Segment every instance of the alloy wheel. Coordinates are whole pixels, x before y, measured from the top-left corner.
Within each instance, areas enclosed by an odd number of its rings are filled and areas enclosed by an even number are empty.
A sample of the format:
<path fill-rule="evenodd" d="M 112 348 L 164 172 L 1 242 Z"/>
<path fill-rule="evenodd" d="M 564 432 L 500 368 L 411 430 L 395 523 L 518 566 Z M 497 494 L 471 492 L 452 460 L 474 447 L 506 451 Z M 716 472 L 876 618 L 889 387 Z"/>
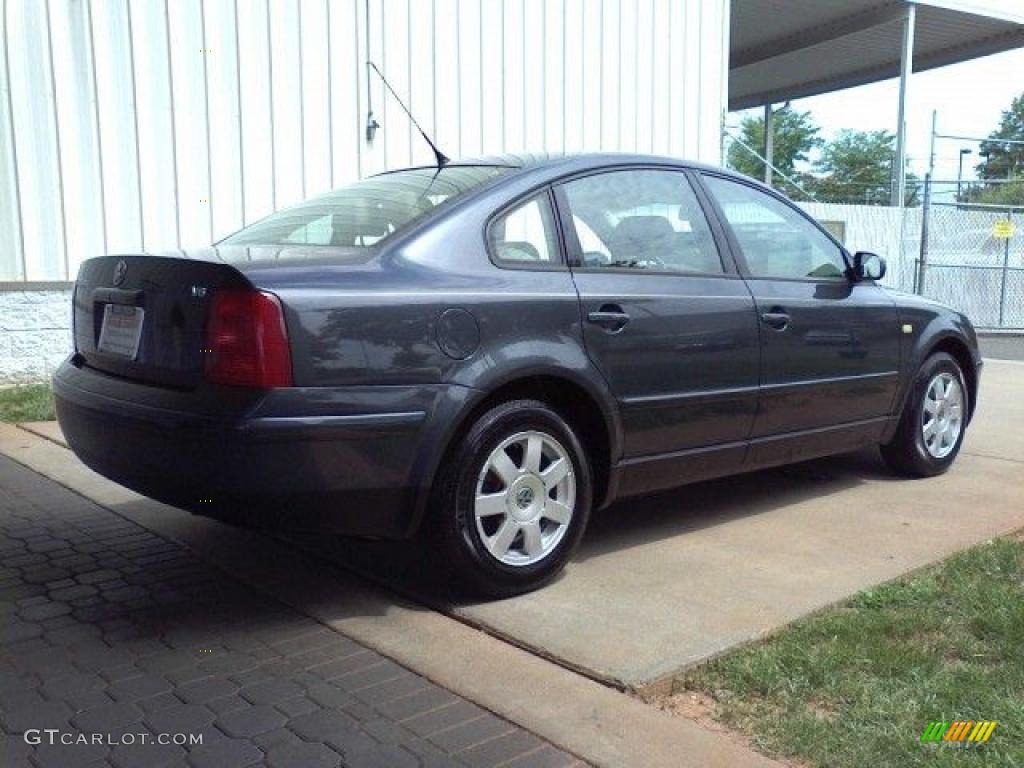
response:
<path fill-rule="evenodd" d="M 570 526 L 576 504 L 576 487 L 572 461 L 566 449 L 551 435 L 534 430 L 517 433 L 505 439 L 491 452 L 478 477 L 474 502 L 475 521 L 480 538 L 489 554 L 502 563 L 513 566 L 527 566 L 543 560 L 556 548 Z"/>
<path fill-rule="evenodd" d="M 942 459 L 948 456 L 956 446 L 963 427 L 963 411 L 964 399 L 961 384 L 951 373 L 941 372 L 932 378 L 926 390 L 923 407 L 921 428 L 926 450 L 933 458 Z"/>

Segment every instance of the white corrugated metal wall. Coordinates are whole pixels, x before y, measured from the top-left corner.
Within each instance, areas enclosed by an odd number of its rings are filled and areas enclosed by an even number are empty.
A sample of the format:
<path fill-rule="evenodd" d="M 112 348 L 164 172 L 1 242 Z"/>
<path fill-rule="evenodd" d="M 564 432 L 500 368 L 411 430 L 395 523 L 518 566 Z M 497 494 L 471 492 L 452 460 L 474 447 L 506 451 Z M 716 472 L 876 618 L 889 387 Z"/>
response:
<path fill-rule="evenodd" d="M 521 151 L 618 150 L 665 153 L 718 162 L 720 117 L 725 101 L 729 0 L 1 0 L 3 37 L 0 58 L 0 280 L 62 280 L 74 275 L 79 260 L 95 254 L 206 244 L 277 208 L 381 169 L 431 161 L 430 153 L 375 75 L 368 83 L 365 60 L 376 61 L 444 151 L 453 157 Z M 370 102 L 381 126 L 372 145 L 365 140 L 366 112 Z"/>

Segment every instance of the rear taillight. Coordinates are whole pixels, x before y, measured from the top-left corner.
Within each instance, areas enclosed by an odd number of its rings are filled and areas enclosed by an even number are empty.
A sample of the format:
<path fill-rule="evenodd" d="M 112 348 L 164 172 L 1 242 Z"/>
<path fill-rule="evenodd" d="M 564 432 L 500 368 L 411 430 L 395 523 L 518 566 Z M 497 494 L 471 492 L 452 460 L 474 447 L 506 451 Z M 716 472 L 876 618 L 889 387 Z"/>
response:
<path fill-rule="evenodd" d="M 212 383 L 261 388 L 292 386 L 292 374 L 287 332 L 281 303 L 274 295 L 254 290 L 220 290 L 213 293 L 207 328 L 207 340 L 205 376 Z"/>

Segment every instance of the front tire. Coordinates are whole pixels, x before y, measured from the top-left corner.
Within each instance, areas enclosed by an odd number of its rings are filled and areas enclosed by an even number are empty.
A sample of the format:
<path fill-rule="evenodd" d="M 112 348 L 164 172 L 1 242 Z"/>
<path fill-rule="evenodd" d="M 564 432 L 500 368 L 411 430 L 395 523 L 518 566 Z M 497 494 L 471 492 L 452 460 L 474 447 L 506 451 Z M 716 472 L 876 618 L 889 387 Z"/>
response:
<path fill-rule="evenodd" d="M 918 372 L 907 400 L 896 432 L 891 442 L 881 446 L 882 458 L 895 472 L 913 477 L 931 477 L 947 471 L 959 453 L 967 426 L 968 392 L 962 370 L 956 360 L 946 353 L 935 353 L 928 358 Z"/>
<path fill-rule="evenodd" d="M 436 531 L 443 560 L 465 588 L 492 597 L 507 597 L 537 589 L 552 580 L 566 566 L 586 527 L 592 504 L 592 472 L 584 450 L 572 427 L 547 404 L 534 400 L 515 400 L 495 406 L 479 417 L 449 455 L 440 471 L 429 522 Z"/>

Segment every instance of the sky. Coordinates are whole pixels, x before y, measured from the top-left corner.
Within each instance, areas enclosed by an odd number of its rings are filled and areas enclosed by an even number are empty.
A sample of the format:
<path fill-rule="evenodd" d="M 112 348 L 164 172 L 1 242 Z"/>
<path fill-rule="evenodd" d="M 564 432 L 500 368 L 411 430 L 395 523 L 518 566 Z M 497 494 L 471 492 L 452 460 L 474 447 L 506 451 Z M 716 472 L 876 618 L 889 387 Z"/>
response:
<path fill-rule="evenodd" d="M 907 151 L 911 169 L 921 177 L 927 169 L 932 111 L 937 110 L 938 132 L 942 134 L 985 137 L 998 127 L 1001 113 L 1008 108 L 1013 98 L 1024 92 L 1024 48 L 913 74 L 908 92 L 907 115 Z M 802 111 L 810 111 L 824 138 L 829 139 L 842 129 L 895 131 L 897 117 L 898 78 L 841 91 L 793 101 L 792 108 Z M 974 154 L 964 158 L 964 179 L 973 178 L 979 144 L 965 141 L 939 140 L 936 144 L 936 179 L 956 180 L 960 148 L 972 149 Z M 988 6 L 998 6 L 1005 2 L 1007 10 L 1024 11 L 1024 0 L 985 0 Z M 728 125 L 738 125 L 744 113 L 730 113 Z M 764 110 L 756 109 L 748 113 L 760 116 Z"/>

